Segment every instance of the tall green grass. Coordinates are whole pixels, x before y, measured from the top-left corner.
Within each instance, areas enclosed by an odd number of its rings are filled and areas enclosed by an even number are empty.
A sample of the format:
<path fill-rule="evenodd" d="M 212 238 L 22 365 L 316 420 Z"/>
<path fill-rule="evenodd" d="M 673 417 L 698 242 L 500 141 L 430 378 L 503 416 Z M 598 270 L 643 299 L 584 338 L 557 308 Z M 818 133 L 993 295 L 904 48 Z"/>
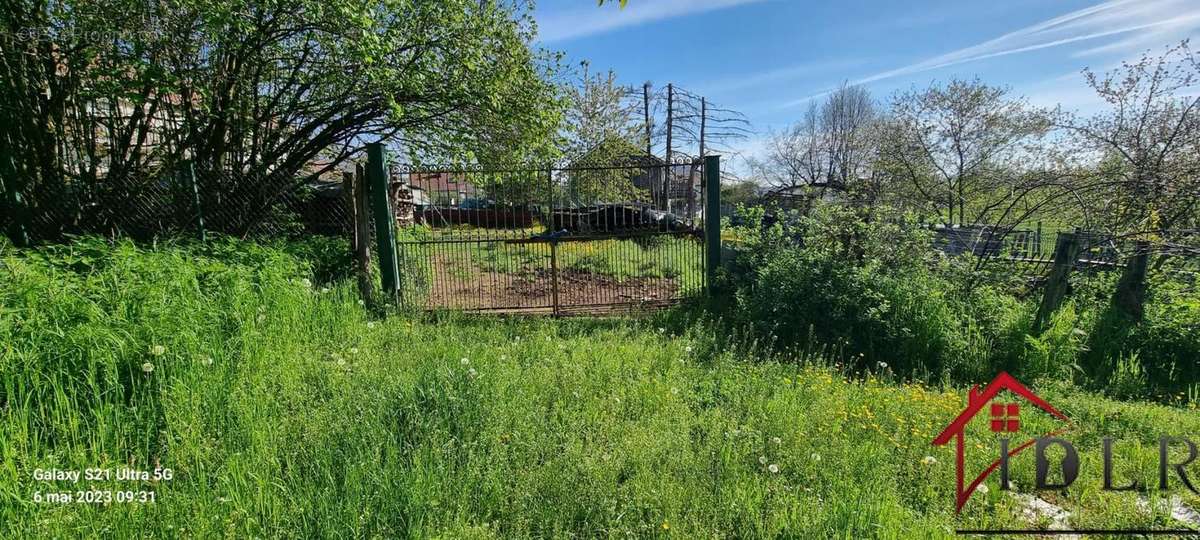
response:
<path fill-rule="evenodd" d="M 654 321 L 388 317 L 373 321 L 357 303 L 351 283 L 315 284 L 311 266 L 281 250 L 247 244 L 213 248 L 163 246 L 153 249 L 91 241 L 71 246 L 0 254 L 0 456 L 0 535 L 7 537 L 559 537 L 948 537 L 956 526 L 1010 526 L 1022 519 L 1016 502 L 995 489 L 972 500 L 961 518 L 953 516 L 953 460 L 948 448 L 932 448 L 928 442 L 963 406 L 963 391 L 891 382 L 887 373 L 861 379 L 812 355 L 803 364 L 790 356 L 749 357 L 718 344 L 705 325 L 677 327 Z M 1200 417 L 1195 411 L 1113 402 L 1074 390 L 1049 386 L 1037 389 L 1079 423 L 1074 436 L 1086 460 L 1079 486 L 1057 499 L 1083 524 L 1169 526 L 1171 518 L 1134 505 L 1136 495 L 1099 493 L 1098 436 L 1111 433 L 1123 440 L 1121 474 L 1156 479 L 1156 438 L 1163 432 L 1200 434 Z M 122 467 L 171 467 L 172 481 L 99 484 L 95 487 L 155 490 L 154 504 L 34 504 L 33 493 L 78 487 L 31 479 L 34 468 Z M 988 433 L 971 434 L 971 467 L 981 468 L 995 444 Z M 1029 486 L 1032 466 L 1014 467 L 1017 485 Z M 1029 416 L 1030 430 L 1045 430 L 1050 422 Z"/>

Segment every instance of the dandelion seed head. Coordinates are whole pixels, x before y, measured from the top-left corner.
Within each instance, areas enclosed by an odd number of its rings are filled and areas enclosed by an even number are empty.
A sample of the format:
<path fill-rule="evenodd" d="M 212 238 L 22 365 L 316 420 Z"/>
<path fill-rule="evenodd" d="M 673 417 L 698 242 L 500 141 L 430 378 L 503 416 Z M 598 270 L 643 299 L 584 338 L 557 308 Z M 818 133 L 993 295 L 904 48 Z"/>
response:
<path fill-rule="evenodd" d="M 144 362 L 141 367 L 143 371 L 144 372 L 148 374 L 154 371 L 155 367 L 152 363 L 148 362 Z"/>
<path fill-rule="evenodd" d="M 464 366 L 468 366 L 470 362 L 468 358 L 464 357 L 460 359 L 460 364 Z"/>
<path fill-rule="evenodd" d="M 779 473 L 780 469 L 780 467 L 776 464 L 769 464 L 767 468 L 771 473 L 776 474 L 774 473 Z"/>
<path fill-rule="evenodd" d="M 162 356 L 166 352 L 165 346 L 161 345 L 153 345 L 150 349 L 150 353 L 154 356 Z"/>
<path fill-rule="evenodd" d="M 938 460 L 933 456 L 925 456 L 921 461 L 923 465 L 930 466 L 938 463 Z"/>

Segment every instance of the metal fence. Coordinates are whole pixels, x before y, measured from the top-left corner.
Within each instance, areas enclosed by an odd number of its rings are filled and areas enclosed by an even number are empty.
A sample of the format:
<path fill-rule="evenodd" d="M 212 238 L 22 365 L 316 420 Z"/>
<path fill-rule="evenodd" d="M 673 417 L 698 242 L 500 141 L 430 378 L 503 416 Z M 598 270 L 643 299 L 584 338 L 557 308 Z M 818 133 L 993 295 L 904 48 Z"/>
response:
<path fill-rule="evenodd" d="M 401 299 L 418 308 L 563 314 L 581 311 L 593 313 L 668 304 L 703 288 L 705 279 L 702 213 L 701 167 L 694 163 L 666 164 L 641 158 L 616 163 L 590 164 L 578 163 L 504 169 L 479 169 L 448 167 L 400 168 L 397 202 L 400 216 L 411 215 L 409 222 L 401 219 L 397 246 L 402 279 Z"/>
<path fill-rule="evenodd" d="M 348 199 L 338 173 L 324 177 L 272 173 L 254 174 L 224 170 L 185 163 L 179 167 L 137 174 L 88 179 L 67 178 L 54 182 L 30 185 L 15 194 L 20 206 L 0 216 L 0 227 L 14 236 L 22 235 L 32 242 L 58 241 L 69 235 L 94 234 L 143 240 L 173 237 L 201 237 L 214 232 L 244 238 L 267 237 L 293 237 L 306 234 L 347 235 L 351 225 Z"/>

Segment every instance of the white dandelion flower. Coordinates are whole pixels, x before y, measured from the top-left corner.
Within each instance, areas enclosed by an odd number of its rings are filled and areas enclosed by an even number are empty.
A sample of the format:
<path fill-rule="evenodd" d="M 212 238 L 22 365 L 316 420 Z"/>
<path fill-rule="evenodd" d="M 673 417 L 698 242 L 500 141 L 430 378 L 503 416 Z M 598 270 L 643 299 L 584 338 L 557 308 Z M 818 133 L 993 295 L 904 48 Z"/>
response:
<path fill-rule="evenodd" d="M 154 371 L 155 367 L 152 363 L 148 362 L 144 362 L 141 367 L 143 371 L 144 372 L 148 374 Z"/>

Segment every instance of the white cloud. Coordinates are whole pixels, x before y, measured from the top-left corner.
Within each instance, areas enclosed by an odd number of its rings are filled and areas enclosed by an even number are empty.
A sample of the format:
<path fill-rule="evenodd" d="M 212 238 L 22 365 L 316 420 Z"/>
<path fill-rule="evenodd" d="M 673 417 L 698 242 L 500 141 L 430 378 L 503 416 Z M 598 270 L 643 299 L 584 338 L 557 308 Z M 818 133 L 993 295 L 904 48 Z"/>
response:
<path fill-rule="evenodd" d="M 852 84 L 864 84 L 970 62 L 1109 37 L 1126 36 L 1120 40 L 1088 49 L 1078 54 L 1126 53 L 1131 48 L 1161 46 L 1188 35 L 1200 28 L 1200 3 L 1193 0 L 1111 0 L 1043 21 L 977 44 L 932 57 L 913 64 L 880 72 L 852 81 Z M 825 93 L 820 93 L 786 103 L 782 107 L 797 106 Z"/>
<path fill-rule="evenodd" d="M 563 41 L 586 36 L 604 33 L 627 27 L 635 26 L 657 21 L 734 7 L 745 4 L 760 2 L 764 0 L 647 0 L 631 2 L 623 9 L 607 6 L 598 9 L 593 2 L 589 7 L 542 14 L 537 16 L 539 40 L 544 43 Z"/>
<path fill-rule="evenodd" d="M 978 44 L 933 57 L 911 65 L 878 73 L 856 81 L 861 84 L 903 75 L 907 75 L 974 61 L 1052 47 L 1110 36 L 1148 30 L 1154 32 L 1157 27 L 1176 25 L 1189 20 L 1195 23 L 1200 14 L 1200 4 L 1190 0 L 1112 0 L 1044 21 Z"/>

